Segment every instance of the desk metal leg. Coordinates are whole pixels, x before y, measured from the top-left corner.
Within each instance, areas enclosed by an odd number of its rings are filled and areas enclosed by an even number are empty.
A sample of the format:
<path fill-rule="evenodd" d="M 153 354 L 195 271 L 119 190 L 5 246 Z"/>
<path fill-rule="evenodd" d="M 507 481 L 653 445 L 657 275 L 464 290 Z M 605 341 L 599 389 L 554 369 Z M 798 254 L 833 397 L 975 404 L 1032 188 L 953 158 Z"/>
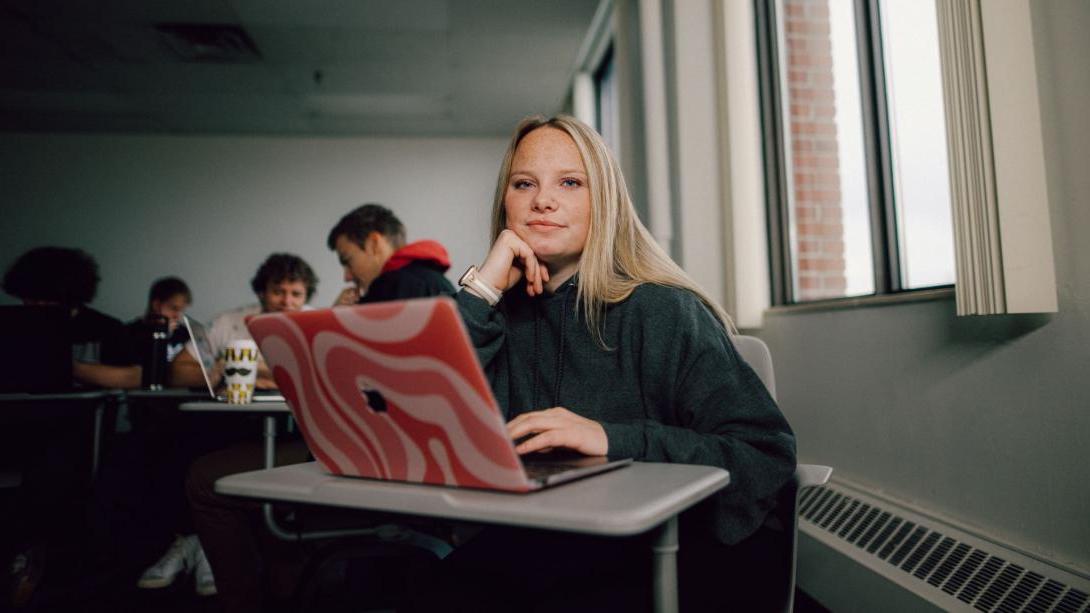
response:
<path fill-rule="evenodd" d="M 677 577 L 678 529 L 678 517 L 674 516 L 658 527 L 653 546 L 653 587 L 654 609 L 655 613 L 677 613 L 679 609 L 678 584 Z"/>
<path fill-rule="evenodd" d="M 265 461 L 264 465 L 266 469 L 275 467 L 275 451 L 276 429 L 276 423 L 275 416 L 264 416 L 264 449 Z"/>
<path fill-rule="evenodd" d="M 104 406 L 100 403 L 95 409 L 94 413 L 93 434 L 92 462 L 91 469 L 91 478 L 93 482 L 96 479 L 99 466 L 100 451 L 102 434 L 102 424 L 104 412 Z"/>

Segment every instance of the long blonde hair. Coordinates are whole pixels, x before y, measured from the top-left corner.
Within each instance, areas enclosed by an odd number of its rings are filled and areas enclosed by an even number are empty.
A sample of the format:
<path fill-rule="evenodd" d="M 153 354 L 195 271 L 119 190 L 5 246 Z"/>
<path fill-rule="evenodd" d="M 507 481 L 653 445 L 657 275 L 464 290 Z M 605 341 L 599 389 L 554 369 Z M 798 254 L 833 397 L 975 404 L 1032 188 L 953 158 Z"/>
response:
<path fill-rule="evenodd" d="M 577 301 L 582 307 L 588 328 L 601 346 L 606 347 L 601 332 L 607 306 L 627 299 L 638 285 L 649 283 L 685 289 L 695 294 L 719 320 L 729 335 L 735 329 L 728 314 L 717 304 L 676 264 L 654 239 L 639 219 L 630 198 L 620 167 L 598 133 L 574 117 L 561 115 L 550 118 L 535 114 L 522 120 L 515 130 L 501 165 L 494 198 L 491 229 L 493 243 L 507 226 L 504 202 L 516 148 L 525 136 L 538 128 L 549 127 L 561 130 L 571 137 L 578 149 L 587 172 L 591 199 L 591 215 L 589 228 L 578 269 Z"/>

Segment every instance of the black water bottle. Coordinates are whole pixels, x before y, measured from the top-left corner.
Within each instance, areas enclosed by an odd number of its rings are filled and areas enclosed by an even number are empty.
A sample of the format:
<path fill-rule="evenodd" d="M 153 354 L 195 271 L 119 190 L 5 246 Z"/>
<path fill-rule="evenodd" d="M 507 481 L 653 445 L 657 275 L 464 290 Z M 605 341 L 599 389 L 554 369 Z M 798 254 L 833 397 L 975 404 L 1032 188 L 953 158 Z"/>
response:
<path fill-rule="evenodd" d="M 166 375 L 167 363 L 167 341 L 169 333 L 168 323 L 165 318 L 157 317 L 148 322 L 148 332 L 150 336 L 150 341 L 147 345 L 148 351 L 144 358 L 142 377 L 142 386 L 149 390 L 163 390 Z"/>

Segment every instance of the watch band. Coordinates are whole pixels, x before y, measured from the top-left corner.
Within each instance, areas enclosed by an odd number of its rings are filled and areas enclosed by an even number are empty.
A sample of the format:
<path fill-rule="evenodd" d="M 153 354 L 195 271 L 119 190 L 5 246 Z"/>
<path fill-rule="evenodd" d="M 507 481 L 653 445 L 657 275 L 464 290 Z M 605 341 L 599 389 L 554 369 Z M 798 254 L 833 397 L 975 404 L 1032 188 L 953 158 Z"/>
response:
<path fill-rule="evenodd" d="M 502 292 L 498 291 L 488 283 L 481 279 L 478 274 L 478 270 L 475 265 L 471 265 L 463 275 L 459 281 L 459 285 L 471 293 L 483 299 L 491 306 L 495 306 L 501 300 Z"/>

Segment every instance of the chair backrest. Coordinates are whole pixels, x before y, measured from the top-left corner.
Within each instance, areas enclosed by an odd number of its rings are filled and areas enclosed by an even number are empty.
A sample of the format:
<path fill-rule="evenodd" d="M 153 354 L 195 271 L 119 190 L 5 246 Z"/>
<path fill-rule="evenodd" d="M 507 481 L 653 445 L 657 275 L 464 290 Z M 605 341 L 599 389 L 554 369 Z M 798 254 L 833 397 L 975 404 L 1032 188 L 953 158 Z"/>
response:
<path fill-rule="evenodd" d="M 789 580 L 784 611 L 788 613 L 793 612 L 794 597 L 796 582 L 798 536 L 798 495 L 804 487 L 823 485 L 828 482 L 833 470 L 830 466 L 799 464 L 796 469 L 792 484 L 788 488 L 787 499 L 781 498 L 781 503 L 789 505 L 790 509 L 784 509 L 783 516 L 790 518 L 790 563 Z"/>
<path fill-rule="evenodd" d="M 776 392 L 775 379 L 771 355 L 768 347 L 762 340 L 756 337 L 744 335 L 736 335 L 731 337 L 736 350 L 739 354 L 750 366 L 756 373 L 762 381 L 772 397 L 776 399 Z"/>
<path fill-rule="evenodd" d="M 827 466 L 799 464 L 793 479 L 781 492 L 776 513 L 782 525 L 788 530 L 790 562 L 787 590 L 782 599 L 783 610 L 788 613 L 793 610 L 797 560 L 797 511 L 798 493 L 805 487 L 827 484 L 833 469 Z M 770 350 L 762 340 L 756 337 L 743 335 L 734 335 L 732 340 L 737 351 L 756 373 L 765 385 L 773 399 L 776 399 L 775 378 Z"/>

